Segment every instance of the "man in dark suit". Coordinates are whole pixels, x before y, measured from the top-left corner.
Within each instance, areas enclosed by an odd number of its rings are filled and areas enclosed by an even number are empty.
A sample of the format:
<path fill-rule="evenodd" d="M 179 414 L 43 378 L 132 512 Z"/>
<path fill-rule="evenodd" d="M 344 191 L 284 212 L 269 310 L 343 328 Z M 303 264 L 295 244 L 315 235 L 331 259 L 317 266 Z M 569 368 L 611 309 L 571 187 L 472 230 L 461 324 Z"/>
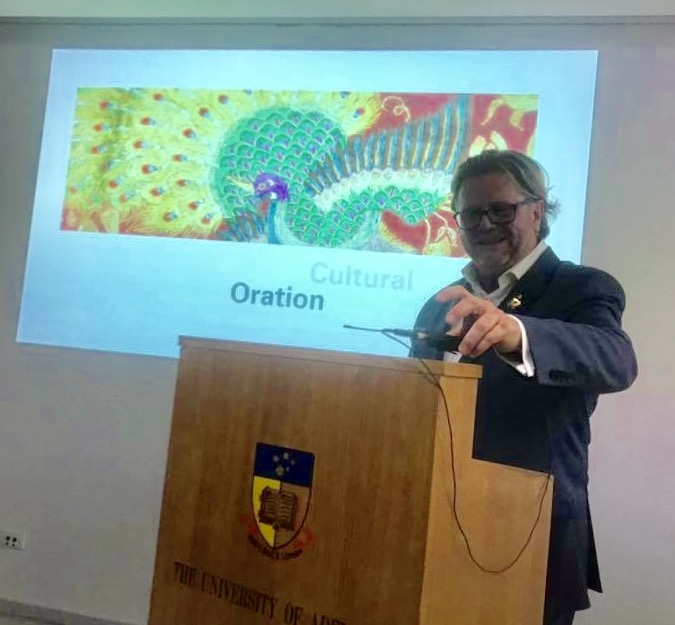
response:
<path fill-rule="evenodd" d="M 555 478 L 544 619 L 544 625 L 571 625 L 575 612 L 589 607 L 588 588 L 601 592 L 601 588 L 587 495 L 590 418 L 600 394 L 626 389 L 638 374 L 632 344 L 620 325 L 626 297 L 618 281 L 603 271 L 560 261 L 545 242 L 557 206 L 548 199 L 546 174 L 535 160 L 513 151 L 488 151 L 464 161 L 453 178 L 453 205 L 463 244 L 472 261 L 463 271 L 464 279 L 444 289 L 427 302 L 418 315 L 416 329 L 462 337 L 457 357 L 467 357 L 484 366 L 478 393 L 473 456 L 485 460 L 552 473 Z M 417 339 L 410 354 L 429 359 L 453 359 L 439 344 Z"/>

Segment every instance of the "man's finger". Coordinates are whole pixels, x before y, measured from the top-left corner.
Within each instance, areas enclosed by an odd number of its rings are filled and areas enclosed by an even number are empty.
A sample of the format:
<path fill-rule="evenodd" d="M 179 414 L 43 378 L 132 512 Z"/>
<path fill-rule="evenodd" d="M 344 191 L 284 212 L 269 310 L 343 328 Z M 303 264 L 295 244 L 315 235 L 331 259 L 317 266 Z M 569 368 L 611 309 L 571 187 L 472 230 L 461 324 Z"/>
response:
<path fill-rule="evenodd" d="M 492 327 L 490 331 L 484 334 L 480 340 L 474 346 L 471 352 L 466 355 L 474 358 L 478 357 L 497 344 L 502 340 L 504 333 L 502 325 L 498 322 Z"/>
<path fill-rule="evenodd" d="M 456 299 L 462 299 L 468 296 L 471 296 L 471 294 L 465 287 L 459 286 L 450 286 L 452 287 L 447 287 L 438 292 L 435 296 L 435 300 L 441 302 L 445 302 L 450 301 Z"/>
<path fill-rule="evenodd" d="M 478 346 L 482 344 L 486 336 L 490 335 L 499 324 L 500 319 L 498 315 L 487 314 L 475 321 L 465 335 L 459 346 L 459 351 L 466 356 L 471 356 L 480 355 L 475 353 Z M 491 345 L 489 345 L 479 353 L 486 350 Z"/>
<path fill-rule="evenodd" d="M 460 301 L 451 308 L 446 315 L 445 320 L 447 324 L 451 326 L 462 323 L 464 319 L 470 316 L 479 316 L 484 314 L 489 311 L 490 307 L 486 302 L 475 297 L 471 296 Z"/>

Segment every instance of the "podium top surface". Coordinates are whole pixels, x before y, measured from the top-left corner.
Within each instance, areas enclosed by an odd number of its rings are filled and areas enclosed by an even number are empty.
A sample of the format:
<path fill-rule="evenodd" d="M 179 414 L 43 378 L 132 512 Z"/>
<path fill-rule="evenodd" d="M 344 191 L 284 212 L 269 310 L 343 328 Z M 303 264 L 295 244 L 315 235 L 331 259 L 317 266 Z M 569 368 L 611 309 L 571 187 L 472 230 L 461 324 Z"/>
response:
<path fill-rule="evenodd" d="M 326 350 L 314 348 L 294 347 L 261 343 L 231 341 L 227 340 L 198 338 L 181 336 L 179 340 L 182 353 L 187 349 L 212 350 L 273 357 L 315 361 L 356 366 L 364 366 L 377 368 L 401 370 L 418 373 L 426 371 L 417 359 Z M 432 373 L 449 377 L 472 378 L 480 378 L 482 373 L 482 366 L 465 363 L 450 363 L 433 360 L 423 360 Z"/>

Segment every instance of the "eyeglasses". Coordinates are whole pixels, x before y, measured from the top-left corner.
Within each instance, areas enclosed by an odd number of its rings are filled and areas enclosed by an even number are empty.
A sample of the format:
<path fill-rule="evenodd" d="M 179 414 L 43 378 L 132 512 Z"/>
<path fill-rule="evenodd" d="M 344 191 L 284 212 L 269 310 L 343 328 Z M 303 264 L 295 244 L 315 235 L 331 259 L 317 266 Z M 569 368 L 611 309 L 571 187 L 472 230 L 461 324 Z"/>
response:
<path fill-rule="evenodd" d="M 514 221 L 517 208 L 526 204 L 538 201 L 536 198 L 529 198 L 518 202 L 512 203 L 497 201 L 488 203 L 486 208 L 478 207 L 469 207 L 454 214 L 460 229 L 467 230 L 475 229 L 479 226 L 484 215 L 486 215 L 492 224 L 499 225 L 503 225 L 508 224 Z"/>

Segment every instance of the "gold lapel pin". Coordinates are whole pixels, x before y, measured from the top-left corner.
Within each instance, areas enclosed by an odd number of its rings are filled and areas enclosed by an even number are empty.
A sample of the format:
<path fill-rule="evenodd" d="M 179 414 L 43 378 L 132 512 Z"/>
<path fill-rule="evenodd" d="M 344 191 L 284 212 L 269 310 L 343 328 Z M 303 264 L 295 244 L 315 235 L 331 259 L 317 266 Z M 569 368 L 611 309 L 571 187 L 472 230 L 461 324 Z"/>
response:
<path fill-rule="evenodd" d="M 519 308 L 522 304 L 522 294 L 520 294 L 513 296 L 507 303 L 507 308 L 510 310 L 515 310 Z"/>

